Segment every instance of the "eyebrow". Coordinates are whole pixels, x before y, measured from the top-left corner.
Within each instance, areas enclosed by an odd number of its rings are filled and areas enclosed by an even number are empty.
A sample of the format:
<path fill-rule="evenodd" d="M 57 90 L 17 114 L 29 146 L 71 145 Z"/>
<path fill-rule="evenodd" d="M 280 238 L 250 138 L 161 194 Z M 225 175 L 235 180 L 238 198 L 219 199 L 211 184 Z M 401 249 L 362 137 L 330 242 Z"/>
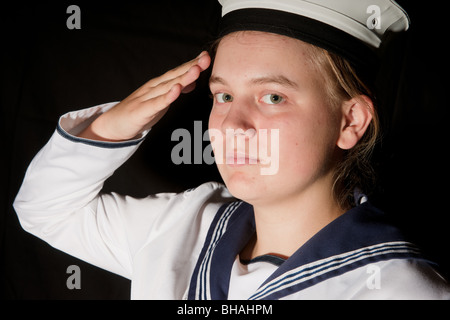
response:
<path fill-rule="evenodd" d="M 296 89 L 299 87 L 297 83 L 282 75 L 267 75 L 269 76 L 264 76 L 251 79 L 249 83 L 256 85 L 268 84 L 272 83 L 291 88 Z M 212 75 L 209 80 L 209 85 L 214 84 L 218 84 L 227 85 L 227 82 L 222 78 L 221 77 Z"/>

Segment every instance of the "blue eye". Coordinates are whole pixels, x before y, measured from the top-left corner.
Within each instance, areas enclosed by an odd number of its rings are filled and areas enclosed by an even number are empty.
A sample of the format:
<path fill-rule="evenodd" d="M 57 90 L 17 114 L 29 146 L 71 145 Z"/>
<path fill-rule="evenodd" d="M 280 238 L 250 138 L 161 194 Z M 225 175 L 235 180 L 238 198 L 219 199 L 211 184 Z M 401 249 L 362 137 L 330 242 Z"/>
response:
<path fill-rule="evenodd" d="M 274 104 L 272 105 L 278 104 L 284 101 L 284 99 L 281 95 L 275 94 L 267 94 L 262 97 L 261 101 L 267 104 Z"/>
<path fill-rule="evenodd" d="M 233 101 L 233 96 L 227 93 L 217 93 L 219 94 L 215 94 L 215 98 L 218 103 L 228 103 Z"/>

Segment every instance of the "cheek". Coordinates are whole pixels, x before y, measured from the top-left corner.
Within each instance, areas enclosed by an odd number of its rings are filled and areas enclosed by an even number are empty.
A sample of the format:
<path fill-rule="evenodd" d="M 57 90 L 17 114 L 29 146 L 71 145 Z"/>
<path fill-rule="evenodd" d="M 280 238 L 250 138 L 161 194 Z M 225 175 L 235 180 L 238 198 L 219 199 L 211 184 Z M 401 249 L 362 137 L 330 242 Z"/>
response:
<path fill-rule="evenodd" d="M 284 127 L 280 132 L 280 169 L 287 173 L 295 174 L 302 176 L 314 175 L 330 167 L 330 160 L 333 159 L 333 154 L 336 148 L 337 132 L 337 128 L 335 123 L 330 116 L 322 117 L 315 116 L 307 117 L 305 116 L 291 122 L 289 126 Z"/>

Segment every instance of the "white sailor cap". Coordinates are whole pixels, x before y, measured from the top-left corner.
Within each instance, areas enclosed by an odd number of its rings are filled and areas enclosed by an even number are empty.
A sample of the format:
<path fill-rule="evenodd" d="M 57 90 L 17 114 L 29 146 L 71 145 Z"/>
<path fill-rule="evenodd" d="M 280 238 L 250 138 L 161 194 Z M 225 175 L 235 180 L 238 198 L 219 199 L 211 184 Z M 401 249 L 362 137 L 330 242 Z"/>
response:
<path fill-rule="evenodd" d="M 380 46 L 389 33 L 405 31 L 409 28 L 409 19 L 407 14 L 395 1 L 389 0 L 218 0 L 222 6 L 222 16 L 220 30 L 220 37 L 235 31 L 249 30 L 264 31 L 293 37 L 326 49 L 342 56 L 352 63 L 361 66 L 373 63 L 374 53 Z"/>

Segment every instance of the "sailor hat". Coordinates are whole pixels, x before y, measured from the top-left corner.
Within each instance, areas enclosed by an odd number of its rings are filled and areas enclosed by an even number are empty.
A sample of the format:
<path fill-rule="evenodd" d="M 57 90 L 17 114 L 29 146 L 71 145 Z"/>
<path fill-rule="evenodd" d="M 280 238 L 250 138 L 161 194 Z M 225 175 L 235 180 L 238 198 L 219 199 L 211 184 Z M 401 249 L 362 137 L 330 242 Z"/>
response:
<path fill-rule="evenodd" d="M 235 31 L 249 30 L 271 32 L 299 39 L 335 53 L 345 58 L 355 66 L 364 68 L 373 64 L 376 60 L 376 52 L 386 38 L 388 34 L 406 31 L 409 27 L 409 19 L 407 14 L 395 1 L 387 0 L 218 0 L 222 6 L 222 17 L 219 35 L 222 36 Z"/>

